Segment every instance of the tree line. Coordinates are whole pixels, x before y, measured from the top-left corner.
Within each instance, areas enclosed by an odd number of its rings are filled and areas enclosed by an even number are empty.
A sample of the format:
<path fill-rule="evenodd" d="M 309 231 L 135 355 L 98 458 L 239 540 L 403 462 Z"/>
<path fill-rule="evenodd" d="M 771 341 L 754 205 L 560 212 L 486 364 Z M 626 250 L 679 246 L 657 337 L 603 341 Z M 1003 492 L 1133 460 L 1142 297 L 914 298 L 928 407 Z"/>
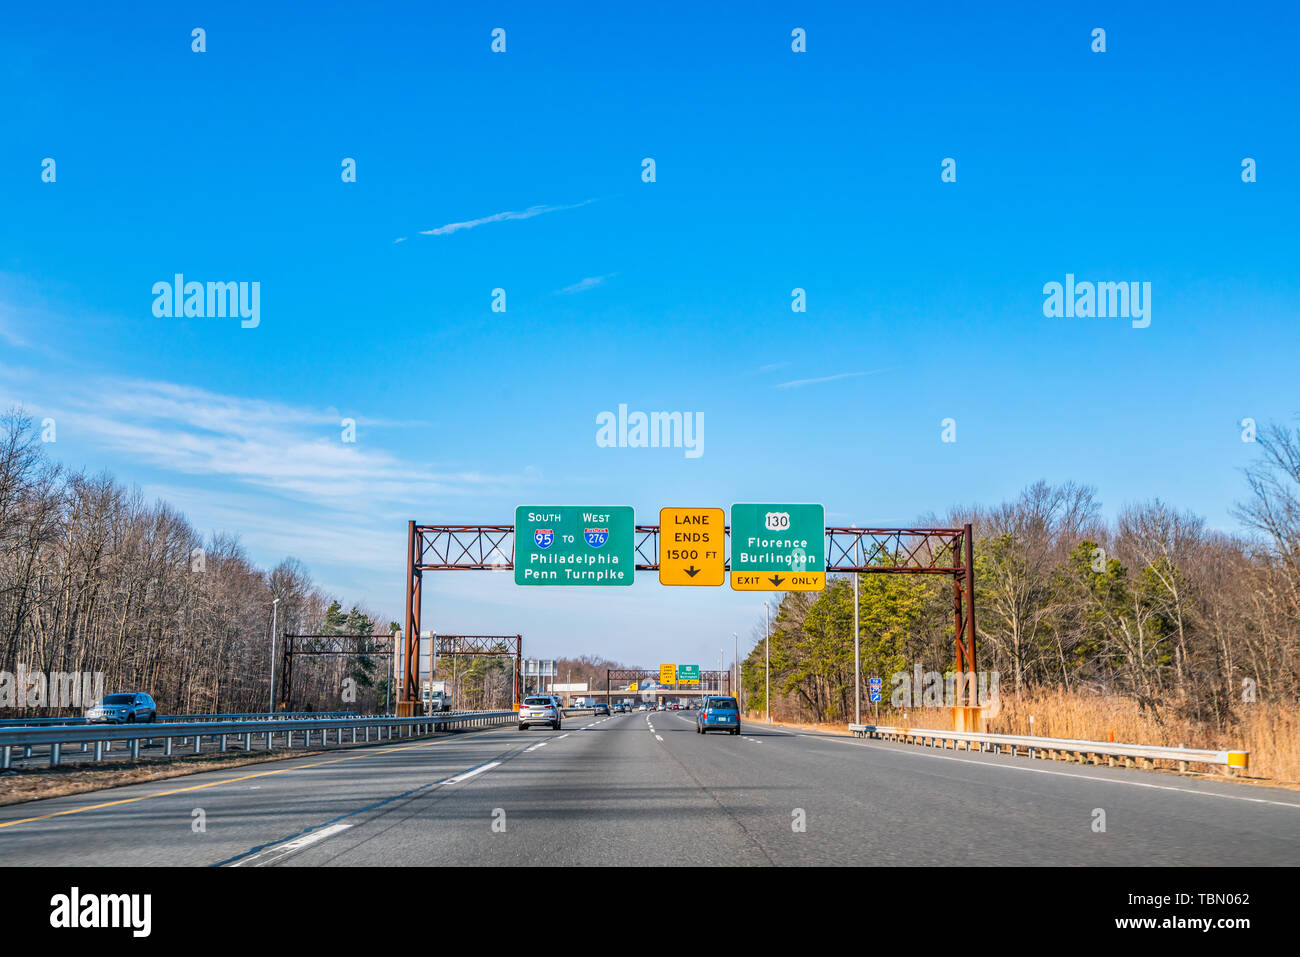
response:
<path fill-rule="evenodd" d="M 1296 702 L 1300 697 L 1300 430 L 1273 424 L 1257 436 L 1258 458 L 1245 472 L 1244 497 L 1232 510 L 1244 530 L 1231 533 L 1210 529 L 1203 518 L 1155 499 L 1125 507 L 1111 520 L 1103 519 L 1095 488 L 1074 482 L 1035 482 L 1013 500 L 993 507 L 957 508 L 942 516 L 926 515 L 917 524 L 947 527 L 974 525 L 978 668 L 998 672 L 1001 694 L 1048 689 L 1126 696 L 1156 717 L 1173 714 L 1226 729 L 1255 701 Z M 785 594 L 770 629 L 770 679 L 774 713 L 793 720 L 842 721 L 854 715 L 852 578 L 836 577 L 821 594 Z M 890 676 L 916 667 L 945 673 L 955 667 L 952 583 L 937 576 L 860 574 L 859 619 L 864 703 L 868 675 L 885 677 L 884 705 L 890 701 Z M 747 708 L 765 708 L 765 650 L 760 626 L 755 647 L 742 665 Z"/>
<path fill-rule="evenodd" d="M 163 502 L 150 502 L 109 475 L 69 472 L 50 459 L 30 419 L 16 409 L 0 417 L 0 672 L 103 673 L 105 690 L 146 691 L 155 697 L 161 714 L 266 711 L 270 706 L 272 604 L 278 597 L 277 630 L 304 633 L 371 632 L 374 618 L 356 607 L 346 614 L 322 592 L 299 561 L 286 559 L 268 572 L 253 565 L 235 538 L 220 533 L 205 539 L 177 512 Z M 388 659 L 364 658 L 305 658 L 295 661 L 292 708 L 303 710 L 382 710 Z M 45 701 L 26 715 L 67 713 Z"/>
<path fill-rule="evenodd" d="M 1127 696 L 1157 716 L 1169 712 L 1227 728 L 1252 700 L 1293 702 L 1300 698 L 1300 430 L 1274 424 L 1258 432 L 1258 459 L 1246 470 L 1242 500 L 1233 507 L 1242 532 L 1209 529 L 1203 518 L 1156 500 L 1130 505 L 1106 521 L 1094 489 L 1078 483 L 1035 483 L 1010 502 L 921 517 L 918 525 L 974 526 L 979 668 L 999 672 L 1002 693 L 1050 689 Z M 261 711 L 269 708 L 272 604 L 281 632 L 377 634 L 369 655 L 296 659 L 293 709 L 382 711 L 390 697 L 388 675 L 391 626 L 378 631 L 376 615 L 332 601 L 294 558 L 265 571 L 252 564 L 235 538 L 219 533 L 205 539 L 177 512 L 104 474 L 69 472 L 50 459 L 29 418 L 15 410 L 0 418 L 0 672 L 104 673 L 106 688 L 152 692 L 163 713 Z M 779 604 L 770 633 L 773 708 L 781 717 L 843 721 L 853 710 L 853 591 L 850 579 L 839 576 L 821 594 L 787 593 Z M 953 663 L 952 583 L 935 576 L 863 574 L 858 581 L 862 679 L 910 670 L 947 671 Z M 456 663 L 456 707 L 503 707 L 513 689 L 511 662 L 486 657 Z M 742 666 L 746 705 L 761 710 L 764 702 L 764 643 L 759 641 Z M 560 678 L 602 687 L 611 662 L 587 658 L 561 661 Z"/>

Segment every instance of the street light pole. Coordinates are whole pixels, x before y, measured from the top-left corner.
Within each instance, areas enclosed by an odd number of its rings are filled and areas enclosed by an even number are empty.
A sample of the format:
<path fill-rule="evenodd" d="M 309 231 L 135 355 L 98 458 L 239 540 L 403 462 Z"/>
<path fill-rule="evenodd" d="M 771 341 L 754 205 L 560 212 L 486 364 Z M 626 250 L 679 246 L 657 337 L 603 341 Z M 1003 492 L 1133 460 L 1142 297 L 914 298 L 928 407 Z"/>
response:
<path fill-rule="evenodd" d="M 386 691 L 385 716 L 390 716 L 391 708 L 391 697 L 392 685 L 395 679 L 397 667 L 397 657 L 398 643 L 400 639 L 400 631 L 395 630 L 392 634 L 393 646 L 393 654 L 389 656 L 390 664 L 390 673 L 386 682 Z"/>
<path fill-rule="evenodd" d="M 275 668 L 276 646 L 276 633 L 278 621 L 278 605 L 282 599 L 277 597 L 273 601 L 273 611 L 272 644 L 270 666 L 270 700 L 269 713 L 275 713 Z"/>
<path fill-rule="evenodd" d="M 769 602 L 765 601 L 765 694 L 766 716 L 767 723 L 771 724 L 770 689 L 770 615 Z"/>
<path fill-rule="evenodd" d="M 855 570 L 853 575 L 854 595 L 854 677 L 855 717 L 855 724 L 861 724 L 860 703 L 860 642 L 859 619 L 859 573 Z M 860 538 L 855 536 L 854 565 L 859 566 Z"/>
<path fill-rule="evenodd" d="M 743 712 L 743 703 L 741 699 L 740 676 L 740 666 L 738 656 L 738 638 L 737 633 L 733 633 L 733 673 L 734 677 L 733 690 L 737 698 L 738 710 Z"/>

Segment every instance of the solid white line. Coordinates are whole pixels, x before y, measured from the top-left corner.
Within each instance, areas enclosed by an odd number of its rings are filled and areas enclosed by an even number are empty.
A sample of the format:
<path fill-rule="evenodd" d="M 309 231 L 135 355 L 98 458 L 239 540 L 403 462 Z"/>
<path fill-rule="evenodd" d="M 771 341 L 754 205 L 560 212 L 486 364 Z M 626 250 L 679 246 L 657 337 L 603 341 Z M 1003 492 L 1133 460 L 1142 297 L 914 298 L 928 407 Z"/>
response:
<path fill-rule="evenodd" d="M 305 847 L 332 836 L 350 828 L 353 825 L 340 823 L 322 829 L 318 831 L 293 840 L 283 845 L 282 849 L 286 851 L 295 850 Z"/>
<path fill-rule="evenodd" d="M 569 736 L 569 735 L 568 731 L 558 737 L 556 740 L 561 740 Z"/>
<path fill-rule="evenodd" d="M 663 740 L 662 736 L 661 736 L 657 734 L 655 736 L 657 740 L 662 742 Z"/>
<path fill-rule="evenodd" d="M 1194 796 L 1203 796 L 1300 809 L 1300 804 L 1186 788 L 1101 776 L 1082 775 L 1042 768 L 1025 767 L 993 761 L 980 761 L 930 753 L 926 750 L 906 750 L 902 748 L 885 748 L 828 736 L 798 735 L 839 742 L 858 747 L 865 747 L 897 753 L 1007 770 L 1067 777 L 1094 783 L 1127 785 L 1135 787 L 1176 792 Z"/>

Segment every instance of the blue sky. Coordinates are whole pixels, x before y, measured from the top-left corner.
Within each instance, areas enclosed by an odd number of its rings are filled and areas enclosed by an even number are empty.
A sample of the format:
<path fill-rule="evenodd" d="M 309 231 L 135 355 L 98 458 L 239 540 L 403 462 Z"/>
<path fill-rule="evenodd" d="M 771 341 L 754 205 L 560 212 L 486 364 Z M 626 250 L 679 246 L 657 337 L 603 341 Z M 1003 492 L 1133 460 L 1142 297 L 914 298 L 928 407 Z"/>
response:
<path fill-rule="evenodd" d="M 508 522 L 516 504 L 630 504 L 649 523 L 662 505 L 822 501 L 831 523 L 891 525 L 967 502 L 997 503 L 1038 478 L 1092 482 L 1108 510 L 1157 496 L 1228 528 L 1252 447 L 1240 441 L 1240 419 L 1289 420 L 1297 411 L 1297 14 L 1291 6 L 1073 4 L 947 5 L 662 5 L 618 12 L 599 5 L 490 4 L 446 14 L 427 4 L 323 5 L 297 16 L 249 4 L 138 4 L 125 14 L 96 4 L 9 10 L 0 63 L 0 400 L 58 422 L 54 456 L 74 468 L 105 469 L 182 508 L 200 529 L 236 531 L 259 563 L 295 555 L 334 593 L 398 617 L 407 521 Z M 517 589 L 507 576 L 457 572 L 426 582 L 425 623 L 445 632 L 523 632 L 530 653 L 709 663 L 762 619 L 761 595 L 660 587 L 649 574 L 631 589 Z M 191 280 L 260 282 L 261 325 L 216 318 L 155 318 L 151 287 L 181 272 Z M 1044 318 L 1042 286 L 1065 278 L 1152 283 L 1152 321 Z M 704 451 L 596 447 L 596 415 L 618 407 L 703 413 Z M 340 442 L 342 417 L 357 419 L 357 443 Z M 1258 183 L 1241 182 L 1242 158 L 1258 161 Z M 507 53 L 490 52 L 492 28 L 506 29 Z M 207 53 L 190 51 L 192 28 L 207 30 Z M 943 418 L 957 419 L 957 442 L 939 441 Z M 957 160 L 957 182 L 939 181 L 944 157 Z M 807 30 L 807 53 L 790 51 L 793 28 Z M 357 160 L 357 183 L 340 181 L 343 158 Z M 790 311 L 793 288 L 807 290 L 807 313 Z M 1090 52 L 1093 28 L 1107 30 L 1107 52 Z M 506 289 L 507 312 L 491 312 L 491 290 Z M 642 158 L 655 158 L 657 182 L 641 182 Z M 42 158 L 56 160 L 57 181 L 41 182 Z"/>

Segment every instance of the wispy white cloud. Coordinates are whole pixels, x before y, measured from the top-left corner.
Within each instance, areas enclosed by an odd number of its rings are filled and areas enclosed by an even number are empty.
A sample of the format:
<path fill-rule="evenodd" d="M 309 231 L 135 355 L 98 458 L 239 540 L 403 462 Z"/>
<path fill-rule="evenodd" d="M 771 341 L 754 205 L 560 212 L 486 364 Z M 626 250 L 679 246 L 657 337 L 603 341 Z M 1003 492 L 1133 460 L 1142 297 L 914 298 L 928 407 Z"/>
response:
<path fill-rule="evenodd" d="M 587 277 L 576 283 L 558 291 L 559 294 L 572 294 L 582 292 L 596 287 L 600 285 L 606 280 L 616 275 L 615 273 L 594 277 Z"/>
<path fill-rule="evenodd" d="M 4 305 L 0 303 L 0 340 L 5 341 L 8 345 L 18 348 L 25 348 L 29 347 L 28 341 L 10 326 Z"/>
<path fill-rule="evenodd" d="M 843 373 L 827 376 L 795 380 L 777 384 L 775 388 L 784 389 L 792 389 L 844 379 L 872 375 L 885 370 L 872 370 L 847 373 Z"/>
<path fill-rule="evenodd" d="M 772 363 L 761 366 L 757 371 L 760 373 L 771 372 L 787 366 L 791 363 L 787 361 L 779 361 L 781 362 Z"/>
<path fill-rule="evenodd" d="M 49 305 L 38 286 L 27 278 L 0 271 L 0 341 L 14 348 L 25 349 L 57 359 L 57 351 L 51 346 L 61 338 L 51 330 L 66 323 Z"/>
<path fill-rule="evenodd" d="M 336 511 L 361 513 L 396 504 L 510 489 L 527 481 L 521 475 L 493 475 L 470 471 L 436 471 L 419 462 L 405 461 L 366 439 L 366 429 L 415 425 L 349 415 L 357 421 L 358 442 L 342 442 L 342 414 L 334 411 L 216 393 L 180 384 L 108 377 L 70 386 L 45 399 L 43 407 L 58 420 L 60 432 L 166 472 L 220 480 Z"/>
<path fill-rule="evenodd" d="M 595 199 L 589 199 L 579 203 L 566 205 L 536 205 L 520 211 L 506 211 L 468 221 L 449 223 L 432 229 L 420 231 L 420 235 L 433 236 L 447 235 L 460 231 L 475 228 L 482 225 L 506 221 L 525 220 L 544 214 L 578 208 L 593 203 Z"/>

